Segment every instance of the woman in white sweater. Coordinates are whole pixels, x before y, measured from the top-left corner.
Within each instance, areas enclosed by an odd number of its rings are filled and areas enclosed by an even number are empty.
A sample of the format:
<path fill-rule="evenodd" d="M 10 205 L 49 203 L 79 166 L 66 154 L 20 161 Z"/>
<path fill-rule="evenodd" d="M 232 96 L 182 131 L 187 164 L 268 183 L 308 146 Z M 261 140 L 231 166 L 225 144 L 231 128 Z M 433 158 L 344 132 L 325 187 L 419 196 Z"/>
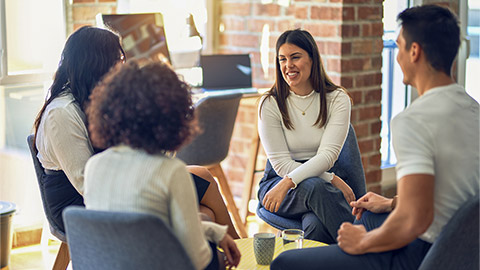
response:
<path fill-rule="evenodd" d="M 276 80 L 274 85 L 264 96 L 260 103 L 259 112 L 259 134 L 268 158 L 264 176 L 260 183 L 258 197 L 264 208 L 283 217 L 301 219 L 306 238 L 317 240 L 328 243 L 334 243 L 340 223 L 354 220 L 349 203 L 355 199 L 352 189 L 341 179 L 328 171 L 338 158 L 348 132 L 350 121 L 351 101 L 348 93 L 343 87 L 335 85 L 325 72 L 315 40 L 307 31 L 297 29 L 284 32 L 276 42 Z"/>
<path fill-rule="evenodd" d="M 198 214 L 198 202 L 192 178 L 183 162 L 178 159 L 170 157 L 167 153 L 177 150 L 196 131 L 191 123 L 194 119 L 194 111 L 187 85 L 179 80 L 176 74 L 165 63 L 153 62 L 142 65 L 136 61 L 131 61 L 123 65 L 118 66 L 95 88 L 91 97 L 91 103 L 87 111 L 92 142 L 95 146 L 108 149 L 92 157 L 87 163 L 85 171 L 85 204 L 88 209 L 141 212 L 158 216 L 169 226 L 181 242 L 197 269 L 218 269 L 223 262 L 223 255 L 219 263 L 216 247 L 217 243 L 225 252 L 227 265 L 234 266 L 239 264 L 240 254 L 231 236 L 227 234 L 227 227 L 208 221 L 201 221 Z"/>

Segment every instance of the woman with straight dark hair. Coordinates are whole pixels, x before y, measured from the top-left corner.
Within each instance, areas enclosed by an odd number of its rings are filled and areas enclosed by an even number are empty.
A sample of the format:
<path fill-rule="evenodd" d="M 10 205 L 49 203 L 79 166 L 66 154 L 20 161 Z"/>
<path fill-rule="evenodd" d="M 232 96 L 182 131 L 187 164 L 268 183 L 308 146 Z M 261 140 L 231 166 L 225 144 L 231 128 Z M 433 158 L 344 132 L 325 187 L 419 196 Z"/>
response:
<path fill-rule="evenodd" d="M 45 170 L 41 180 L 46 192 L 46 202 L 52 210 L 52 215 L 57 226 L 64 230 L 62 215 L 63 209 L 70 205 L 83 205 L 83 173 L 85 164 L 95 151 L 91 144 L 87 129 L 85 110 L 92 90 L 100 79 L 118 62 L 124 60 L 125 54 L 121 46 L 119 37 L 111 31 L 88 26 L 84 26 L 73 33 L 68 39 L 63 50 L 59 66 L 54 76 L 54 80 L 49 92 L 49 96 L 36 118 L 34 125 L 35 133 L 35 145 L 38 150 L 37 156 Z"/>
<path fill-rule="evenodd" d="M 34 126 L 35 132 L 35 144 L 38 151 L 38 157 L 45 170 L 42 181 L 46 192 L 46 201 L 52 210 L 52 215 L 55 223 L 63 230 L 62 210 L 69 205 L 83 205 L 83 190 L 84 168 L 87 161 L 98 150 L 92 146 L 87 129 L 87 120 L 84 112 L 87 106 L 91 92 L 104 75 L 117 63 L 125 60 L 125 55 L 118 36 L 109 30 L 88 26 L 84 26 L 73 33 L 68 39 L 63 50 L 59 66 L 55 74 L 54 81 L 50 89 L 50 95 L 37 116 Z M 198 166 L 189 166 L 188 170 L 192 175 L 200 204 L 199 211 L 207 215 L 209 219 L 228 226 L 228 233 L 234 238 L 239 238 L 220 193 L 217 185 L 213 177 L 206 168 Z"/>
<path fill-rule="evenodd" d="M 314 38 L 305 30 L 296 29 L 284 32 L 277 40 L 276 49 L 276 77 L 275 84 L 262 98 L 259 109 L 259 134 L 268 158 L 264 176 L 260 182 L 258 197 L 264 208 L 286 218 L 301 219 L 306 238 L 317 240 L 327 243 L 335 243 L 338 228 L 343 221 L 354 221 L 349 203 L 355 199 L 352 189 L 341 179 L 328 171 L 337 160 L 347 135 L 350 123 L 351 100 L 346 89 L 333 83 L 326 73 Z"/>

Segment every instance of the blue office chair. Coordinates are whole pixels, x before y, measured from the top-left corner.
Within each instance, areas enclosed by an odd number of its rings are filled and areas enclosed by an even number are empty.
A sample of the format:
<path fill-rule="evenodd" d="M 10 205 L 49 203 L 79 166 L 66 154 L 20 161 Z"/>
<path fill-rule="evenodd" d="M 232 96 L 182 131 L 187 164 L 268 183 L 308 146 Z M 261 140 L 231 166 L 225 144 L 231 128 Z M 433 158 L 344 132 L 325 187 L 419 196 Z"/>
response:
<path fill-rule="evenodd" d="M 212 95 L 198 101 L 195 105 L 195 112 L 197 116 L 199 126 L 202 132 L 187 145 L 183 147 L 177 152 L 176 157 L 182 160 L 189 165 L 197 165 L 206 167 L 214 177 L 216 177 L 223 195 L 227 203 L 227 207 L 231 215 L 241 237 L 248 237 L 244 224 L 241 219 L 230 188 L 220 163 L 227 157 L 239 105 L 242 94 L 236 93 L 235 94 L 217 95 Z"/>
<path fill-rule="evenodd" d="M 345 181 L 352 189 L 357 199 L 366 194 L 366 189 L 365 176 L 362 163 L 355 132 L 353 126 L 350 125 L 346 140 L 337 160 L 334 165 L 329 171 L 334 173 Z M 295 228 L 298 229 L 302 229 L 302 219 L 291 219 L 279 216 L 267 210 L 259 202 L 257 209 L 257 214 L 260 218 L 273 227 L 280 230 Z M 312 213 L 307 215 L 303 218 L 318 218 Z M 326 233 L 326 228 L 323 229 Z"/>
<path fill-rule="evenodd" d="M 57 238 L 62 242 L 52 269 L 56 270 L 61 269 L 63 270 L 67 268 L 70 259 L 68 251 L 68 247 L 66 243 L 66 236 L 64 231 L 59 227 L 56 224 L 53 220 L 51 211 L 46 201 L 45 194 L 45 190 L 41 180 L 44 172 L 44 169 L 41 164 L 37 157 L 37 150 L 34 145 L 34 135 L 32 134 L 27 137 L 27 141 L 32 158 L 37 180 L 38 183 L 44 210 L 49 226 L 51 234 Z"/>
<path fill-rule="evenodd" d="M 72 261 L 73 270 L 82 270 L 100 269 L 105 270 L 158 269 L 169 269 L 188 270 L 195 269 L 189 257 L 181 244 L 172 232 L 159 217 L 143 213 L 103 211 L 90 210 L 77 206 L 70 206 L 65 209 L 63 214 Z"/>
<path fill-rule="evenodd" d="M 476 195 L 463 204 L 446 225 L 428 252 L 418 270 L 434 270 L 479 269 L 479 195 Z"/>

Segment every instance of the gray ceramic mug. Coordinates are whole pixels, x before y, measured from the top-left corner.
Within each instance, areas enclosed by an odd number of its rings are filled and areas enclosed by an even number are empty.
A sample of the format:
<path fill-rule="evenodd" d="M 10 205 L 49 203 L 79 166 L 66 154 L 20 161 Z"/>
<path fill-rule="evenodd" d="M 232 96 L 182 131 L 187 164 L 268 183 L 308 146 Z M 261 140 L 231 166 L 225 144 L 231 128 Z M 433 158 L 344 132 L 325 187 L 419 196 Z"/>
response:
<path fill-rule="evenodd" d="M 272 233 L 258 233 L 254 235 L 253 245 L 254 247 L 254 252 L 257 264 L 264 265 L 269 265 L 272 261 L 275 249 L 275 235 Z"/>

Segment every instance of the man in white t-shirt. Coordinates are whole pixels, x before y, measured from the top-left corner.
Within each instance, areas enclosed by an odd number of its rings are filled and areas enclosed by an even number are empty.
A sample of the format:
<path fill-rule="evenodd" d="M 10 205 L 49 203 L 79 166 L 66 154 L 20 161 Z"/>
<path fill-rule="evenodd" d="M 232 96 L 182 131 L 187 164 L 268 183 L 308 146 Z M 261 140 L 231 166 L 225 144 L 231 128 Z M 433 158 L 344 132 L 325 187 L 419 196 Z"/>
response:
<path fill-rule="evenodd" d="M 425 5 L 407 9 L 398 15 L 402 28 L 397 38 L 398 52 L 397 60 L 404 75 L 403 82 L 416 88 L 419 96 L 407 109 L 392 120 L 393 145 L 397 156 L 397 197 L 389 199 L 371 192 L 351 204 L 358 220 L 353 224 L 343 223 L 338 232 L 338 245 L 309 249 L 284 252 L 272 263 L 272 269 L 328 269 L 348 269 L 353 266 L 357 269 L 418 269 L 430 247 L 446 224 L 463 203 L 479 194 L 479 104 L 465 92 L 463 87 L 455 83 L 451 76 L 451 68 L 460 44 L 460 31 L 457 18 L 449 9 L 433 5 Z"/>

